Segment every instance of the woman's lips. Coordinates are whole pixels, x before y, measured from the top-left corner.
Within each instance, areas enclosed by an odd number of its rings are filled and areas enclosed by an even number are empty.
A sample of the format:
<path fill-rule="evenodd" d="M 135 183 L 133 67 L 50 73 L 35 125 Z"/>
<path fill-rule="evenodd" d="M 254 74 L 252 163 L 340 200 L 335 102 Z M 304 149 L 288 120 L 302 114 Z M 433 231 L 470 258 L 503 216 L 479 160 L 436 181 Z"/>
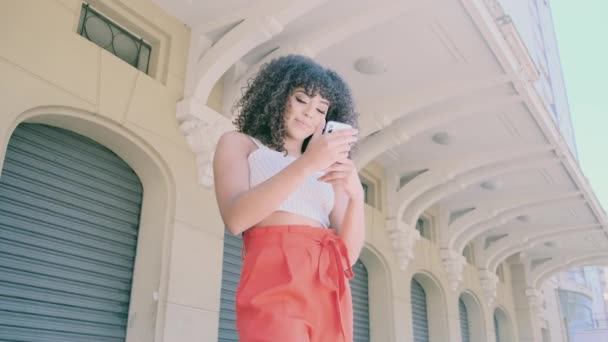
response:
<path fill-rule="evenodd" d="M 303 122 L 303 121 L 296 119 L 295 118 L 296 123 L 300 126 L 307 129 L 310 129 L 310 126 Z"/>

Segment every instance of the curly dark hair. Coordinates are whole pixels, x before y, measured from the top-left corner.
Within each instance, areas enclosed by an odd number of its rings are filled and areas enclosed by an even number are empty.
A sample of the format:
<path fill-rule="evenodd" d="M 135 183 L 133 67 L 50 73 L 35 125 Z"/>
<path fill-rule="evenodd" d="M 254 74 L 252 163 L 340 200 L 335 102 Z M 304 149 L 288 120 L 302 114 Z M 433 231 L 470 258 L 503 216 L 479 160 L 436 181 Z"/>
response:
<path fill-rule="evenodd" d="M 328 100 L 330 104 L 325 119 L 346 123 L 358 129 L 358 114 L 355 110 L 350 88 L 340 76 L 332 70 L 323 67 L 308 57 L 297 55 L 289 55 L 275 59 L 263 65 L 257 74 L 250 79 L 243 91 L 243 95 L 235 104 L 233 111 L 238 113 L 233 122 L 239 132 L 255 137 L 265 145 L 280 152 L 287 152 L 284 147 L 284 139 L 286 132 L 284 113 L 287 109 L 289 98 L 297 88 L 303 88 L 307 95 L 312 97 L 319 95 Z M 304 152 L 310 136 L 303 143 L 302 152 Z"/>

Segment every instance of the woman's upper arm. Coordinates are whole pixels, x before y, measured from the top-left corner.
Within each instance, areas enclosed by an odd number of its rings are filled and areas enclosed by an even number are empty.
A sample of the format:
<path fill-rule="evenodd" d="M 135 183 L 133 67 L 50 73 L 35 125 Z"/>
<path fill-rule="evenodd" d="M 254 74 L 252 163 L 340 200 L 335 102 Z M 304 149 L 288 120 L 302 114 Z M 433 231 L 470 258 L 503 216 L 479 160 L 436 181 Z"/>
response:
<path fill-rule="evenodd" d="M 248 191 L 250 186 L 249 181 L 249 167 L 247 158 L 251 150 L 251 141 L 243 134 L 236 132 L 227 132 L 219 139 L 214 156 L 213 164 L 214 178 L 216 196 L 221 215 L 226 223 L 228 210 L 235 199 L 243 193 Z"/>

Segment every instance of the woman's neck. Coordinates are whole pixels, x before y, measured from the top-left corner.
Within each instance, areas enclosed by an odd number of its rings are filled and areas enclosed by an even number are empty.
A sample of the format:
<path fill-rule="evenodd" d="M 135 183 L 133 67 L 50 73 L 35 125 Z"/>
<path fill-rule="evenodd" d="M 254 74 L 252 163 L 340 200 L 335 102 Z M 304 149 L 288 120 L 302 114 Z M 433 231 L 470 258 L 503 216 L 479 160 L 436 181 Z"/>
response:
<path fill-rule="evenodd" d="M 303 141 L 301 141 L 294 139 L 286 137 L 284 140 L 284 147 L 288 154 L 289 155 L 293 156 L 298 157 L 302 154 L 301 152 Z"/>

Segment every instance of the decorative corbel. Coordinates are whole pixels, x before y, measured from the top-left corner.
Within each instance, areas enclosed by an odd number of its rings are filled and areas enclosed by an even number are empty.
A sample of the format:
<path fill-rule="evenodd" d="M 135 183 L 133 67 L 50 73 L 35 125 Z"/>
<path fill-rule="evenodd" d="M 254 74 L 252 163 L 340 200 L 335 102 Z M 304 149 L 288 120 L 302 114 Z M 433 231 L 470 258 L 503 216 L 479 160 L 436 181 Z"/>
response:
<path fill-rule="evenodd" d="M 479 271 L 480 277 L 480 281 L 484 296 L 485 296 L 487 303 L 489 307 L 493 306 L 497 295 L 497 285 L 499 280 L 496 274 L 486 269 L 484 269 Z"/>
<path fill-rule="evenodd" d="M 215 111 L 196 99 L 192 98 L 187 98 L 177 103 L 177 118 L 180 123 L 180 129 L 194 153 L 197 166 L 199 183 L 208 188 L 213 187 L 213 169 L 212 165 L 214 152 L 218 141 L 222 134 L 233 129 L 233 126 L 228 118 Z"/>
<path fill-rule="evenodd" d="M 386 226 L 389 239 L 391 242 L 392 247 L 399 261 L 400 268 L 405 271 L 410 263 L 414 258 L 414 250 L 415 244 L 420 238 L 420 233 L 415 228 L 410 226 L 403 222 L 393 218 L 386 220 Z"/>
<path fill-rule="evenodd" d="M 463 270 L 466 263 L 466 258 L 462 255 L 453 251 L 453 250 L 444 248 L 440 250 L 440 256 L 445 269 L 447 274 L 449 285 L 452 291 L 457 291 L 460 286 L 462 282 L 463 274 Z"/>
<path fill-rule="evenodd" d="M 542 292 L 535 288 L 528 288 L 525 290 L 525 294 L 528 299 L 530 308 L 533 314 L 535 315 L 539 322 L 542 322 L 544 318 L 543 315 L 543 304 L 542 306 L 543 299 Z"/>

